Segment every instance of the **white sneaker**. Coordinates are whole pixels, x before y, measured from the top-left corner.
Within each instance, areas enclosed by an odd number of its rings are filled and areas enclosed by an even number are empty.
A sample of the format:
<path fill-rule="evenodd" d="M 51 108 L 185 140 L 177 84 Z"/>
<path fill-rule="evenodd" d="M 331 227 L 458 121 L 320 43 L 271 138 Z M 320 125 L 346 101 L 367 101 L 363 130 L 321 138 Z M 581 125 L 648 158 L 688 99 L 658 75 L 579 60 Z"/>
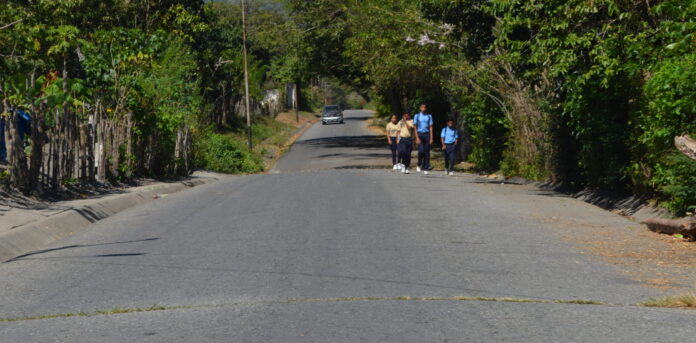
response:
<path fill-rule="evenodd" d="M 454 176 L 454 172 L 452 171 L 453 172 L 449 172 L 450 177 L 451 176 Z"/>
<path fill-rule="evenodd" d="M 427 170 L 422 173 L 425 175 L 429 175 L 429 170 L 428 172 Z"/>
<path fill-rule="evenodd" d="M 398 164 L 394 164 L 393 166 L 393 170 L 398 170 L 399 168 Z"/>
<path fill-rule="evenodd" d="M 421 169 L 418 165 L 416 170 L 418 170 L 416 171 L 420 173 L 421 171 Z"/>
<path fill-rule="evenodd" d="M 408 169 L 404 168 L 402 172 L 402 173 L 406 174 L 410 174 L 410 171 Z"/>

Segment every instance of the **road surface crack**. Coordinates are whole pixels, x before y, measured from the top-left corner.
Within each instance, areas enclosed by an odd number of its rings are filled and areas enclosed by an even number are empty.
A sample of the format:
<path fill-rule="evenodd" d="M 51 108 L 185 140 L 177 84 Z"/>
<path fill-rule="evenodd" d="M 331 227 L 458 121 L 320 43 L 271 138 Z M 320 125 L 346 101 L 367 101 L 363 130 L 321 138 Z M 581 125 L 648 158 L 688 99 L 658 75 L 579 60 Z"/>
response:
<path fill-rule="evenodd" d="M 148 307 L 120 308 L 114 308 L 106 310 L 100 310 L 92 312 L 79 312 L 48 314 L 17 317 L 0 318 L 0 323 L 77 317 L 89 317 L 115 315 L 121 314 L 166 311 L 189 309 L 206 309 L 253 304 L 269 305 L 278 304 L 319 303 L 356 302 L 387 301 L 446 301 L 459 302 L 463 301 L 478 302 L 530 303 L 551 304 L 605 305 L 609 304 L 597 301 L 589 300 L 551 300 L 526 298 L 492 297 L 474 297 L 464 296 L 442 297 L 421 297 L 399 296 L 397 297 L 350 297 L 328 298 L 295 298 L 280 300 L 274 300 L 247 302 L 240 302 L 211 305 L 183 306 L 169 306 L 155 305 Z"/>

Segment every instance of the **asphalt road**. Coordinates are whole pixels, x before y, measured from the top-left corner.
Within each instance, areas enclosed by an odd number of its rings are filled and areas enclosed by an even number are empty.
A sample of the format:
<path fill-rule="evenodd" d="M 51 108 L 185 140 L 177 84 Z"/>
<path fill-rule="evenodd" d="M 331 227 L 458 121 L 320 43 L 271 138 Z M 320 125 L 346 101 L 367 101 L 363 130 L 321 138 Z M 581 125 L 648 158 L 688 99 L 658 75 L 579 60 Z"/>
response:
<path fill-rule="evenodd" d="M 312 127 L 269 174 L 237 177 L 166 197 L 97 223 L 92 228 L 42 250 L 0 265 L 0 324 L 0 342 L 659 342 L 687 342 L 696 340 L 693 312 L 639 307 L 635 304 L 659 293 L 625 276 L 620 269 L 584 253 L 555 236 L 543 217 L 551 214 L 622 226 L 624 219 L 572 199 L 520 191 L 508 192 L 471 176 L 401 175 L 373 166 L 388 164 L 386 149 L 364 126 L 367 112 L 349 112 L 345 125 Z M 601 305 L 575 304 L 592 300 Z"/>

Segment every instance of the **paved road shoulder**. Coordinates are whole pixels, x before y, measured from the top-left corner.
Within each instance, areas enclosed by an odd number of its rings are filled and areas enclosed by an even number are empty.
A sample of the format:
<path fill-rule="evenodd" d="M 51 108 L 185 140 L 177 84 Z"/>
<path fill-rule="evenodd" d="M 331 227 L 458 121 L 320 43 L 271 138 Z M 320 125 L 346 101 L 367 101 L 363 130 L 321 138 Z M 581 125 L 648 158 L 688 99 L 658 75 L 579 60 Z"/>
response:
<path fill-rule="evenodd" d="M 213 173 L 196 173 L 191 177 L 181 181 L 161 183 L 127 189 L 123 193 L 106 195 L 88 199 L 60 202 L 45 210 L 11 210 L 4 214 L 0 226 L 0 262 L 4 262 L 25 254 L 42 248 L 53 242 L 72 235 L 86 228 L 91 224 L 137 205 L 143 204 L 171 194 L 204 184 L 211 183 L 230 176 Z"/>

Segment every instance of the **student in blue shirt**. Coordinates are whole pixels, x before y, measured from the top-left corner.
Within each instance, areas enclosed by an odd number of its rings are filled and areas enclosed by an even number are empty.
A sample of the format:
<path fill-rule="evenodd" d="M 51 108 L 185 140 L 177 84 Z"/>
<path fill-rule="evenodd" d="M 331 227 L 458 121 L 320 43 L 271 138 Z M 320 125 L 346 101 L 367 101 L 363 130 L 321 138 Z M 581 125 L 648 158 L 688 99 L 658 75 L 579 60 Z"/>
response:
<path fill-rule="evenodd" d="M 454 167 L 456 159 L 456 147 L 458 143 L 459 139 L 459 135 L 457 130 L 454 125 L 454 119 L 450 117 L 447 121 L 447 125 L 442 131 L 441 135 L 442 149 L 445 155 L 445 171 L 446 175 L 454 176 Z"/>
<path fill-rule="evenodd" d="M 417 171 L 419 172 L 423 171 L 426 176 L 431 168 L 430 164 L 430 146 L 434 143 L 433 136 L 433 118 L 431 114 L 427 114 L 427 104 L 421 104 L 419 113 L 414 116 L 414 125 L 417 131 L 416 142 L 418 145 L 418 158 Z"/>

